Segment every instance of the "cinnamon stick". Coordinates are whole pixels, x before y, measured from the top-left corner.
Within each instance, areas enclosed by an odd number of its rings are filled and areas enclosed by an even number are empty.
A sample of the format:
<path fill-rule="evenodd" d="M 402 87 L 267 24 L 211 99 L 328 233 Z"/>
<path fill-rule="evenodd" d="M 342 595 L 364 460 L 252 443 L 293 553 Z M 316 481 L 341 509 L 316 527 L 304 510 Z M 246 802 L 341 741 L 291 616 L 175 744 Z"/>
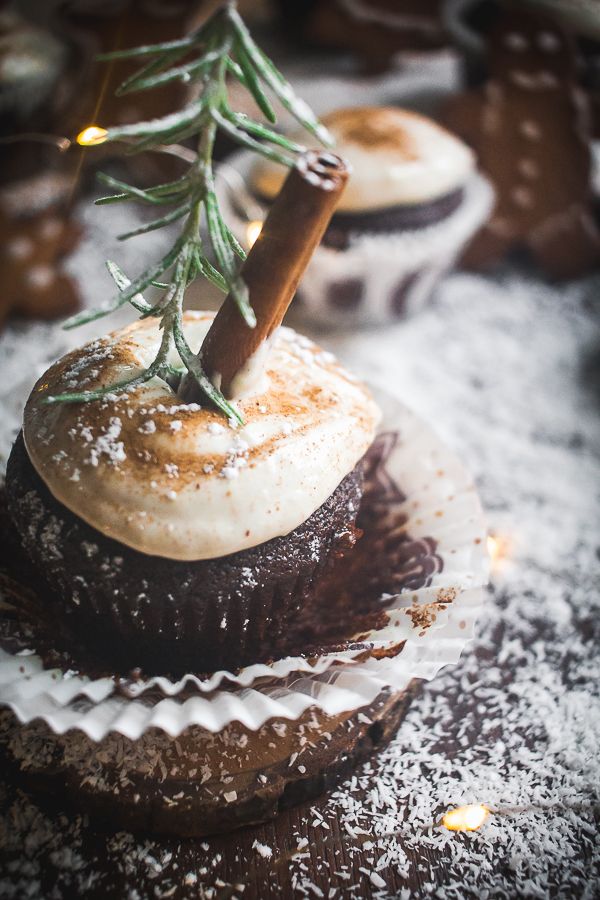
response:
<path fill-rule="evenodd" d="M 311 257 L 329 222 L 350 174 L 349 164 L 331 152 L 307 151 L 298 159 L 271 208 L 258 238 L 250 250 L 242 270 L 242 276 L 249 290 L 249 300 L 258 321 L 253 329 L 246 324 L 232 296 L 228 295 L 218 312 L 204 341 L 200 353 L 204 371 L 228 399 L 233 399 L 238 392 L 243 378 L 245 390 L 260 370 L 264 361 L 259 351 L 281 322 Z M 191 402 L 191 377 L 186 376 L 179 393 L 184 402 Z"/>

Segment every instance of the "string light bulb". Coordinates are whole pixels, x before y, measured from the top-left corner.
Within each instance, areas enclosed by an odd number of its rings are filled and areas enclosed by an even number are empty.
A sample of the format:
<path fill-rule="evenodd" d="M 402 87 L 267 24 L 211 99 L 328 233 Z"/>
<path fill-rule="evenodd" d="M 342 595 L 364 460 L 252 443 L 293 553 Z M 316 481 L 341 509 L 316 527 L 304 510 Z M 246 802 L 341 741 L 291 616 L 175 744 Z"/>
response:
<path fill-rule="evenodd" d="M 489 554 L 492 559 L 496 558 L 500 552 L 500 542 L 494 537 L 488 534 L 487 541 L 487 549 Z"/>
<path fill-rule="evenodd" d="M 263 224 L 261 221 L 253 221 L 248 224 L 247 229 L 247 240 L 250 247 L 254 244 L 261 232 Z"/>
<path fill-rule="evenodd" d="M 469 805 L 452 810 L 445 814 L 442 821 L 444 826 L 448 829 L 454 831 L 470 831 L 477 830 L 484 821 L 488 814 L 487 808 L 480 805 Z"/>
<path fill-rule="evenodd" d="M 108 133 L 108 130 L 93 126 L 89 126 L 80 133 L 77 137 L 77 143 L 82 146 L 90 146 L 100 144 L 104 142 Z"/>

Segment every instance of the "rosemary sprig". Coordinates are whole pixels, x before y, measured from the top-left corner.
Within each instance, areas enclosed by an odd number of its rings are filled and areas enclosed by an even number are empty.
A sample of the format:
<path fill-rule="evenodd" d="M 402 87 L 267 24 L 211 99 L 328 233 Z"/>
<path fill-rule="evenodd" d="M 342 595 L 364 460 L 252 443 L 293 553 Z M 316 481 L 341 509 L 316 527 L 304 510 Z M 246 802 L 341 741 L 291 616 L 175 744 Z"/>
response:
<path fill-rule="evenodd" d="M 243 146 L 289 167 L 304 148 L 266 126 L 230 109 L 225 78 L 230 74 L 248 90 L 270 124 L 277 120 L 264 88 L 271 91 L 296 120 L 328 147 L 333 143 L 327 131 L 257 46 L 236 10 L 235 2 L 230 0 L 203 26 L 180 40 L 105 54 L 100 59 L 140 59 L 144 65 L 118 88 L 118 96 L 176 81 L 199 84 L 198 96 L 179 111 L 154 120 L 108 129 L 106 141 L 126 140 L 131 143 L 130 153 L 163 148 L 198 134 L 198 153 L 185 175 L 175 181 L 142 190 L 102 174 L 99 180 L 118 192 L 95 201 L 100 205 L 135 200 L 157 207 L 172 205 L 171 211 L 118 238 L 124 240 L 185 218 L 181 234 L 163 258 L 130 281 L 112 261 L 106 264 L 121 293 L 99 309 L 85 311 L 67 321 L 65 328 L 72 328 L 104 316 L 130 302 L 143 317 L 158 316 L 163 334 L 160 349 L 148 369 L 119 384 L 100 390 L 48 397 L 46 402 L 94 400 L 105 394 L 134 389 L 154 376 L 165 378 L 173 373 L 167 359 L 174 345 L 184 365 L 206 395 L 222 412 L 242 423 L 242 419 L 202 370 L 201 355 L 192 353 L 182 329 L 182 306 L 185 289 L 198 274 L 207 278 L 221 290 L 233 296 L 247 325 L 254 328 L 256 321 L 236 258 L 246 259 L 244 251 L 223 221 L 216 198 L 212 159 L 216 133 L 219 128 Z M 199 233 L 200 215 L 204 212 L 216 267 L 206 258 Z M 164 293 L 154 305 L 147 302 L 141 293 L 151 285 Z M 168 282 L 157 280 L 168 271 Z"/>

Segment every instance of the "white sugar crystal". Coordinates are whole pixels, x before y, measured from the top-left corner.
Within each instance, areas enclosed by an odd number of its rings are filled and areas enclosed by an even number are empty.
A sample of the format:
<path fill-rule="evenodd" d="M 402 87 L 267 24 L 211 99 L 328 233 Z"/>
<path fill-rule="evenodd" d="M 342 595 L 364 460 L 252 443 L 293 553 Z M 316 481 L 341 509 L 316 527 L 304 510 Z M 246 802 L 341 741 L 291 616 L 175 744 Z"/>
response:
<path fill-rule="evenodd" d="M 273 853 L 272 848 L 266 845 L 262 844 L 257 840 L 255 840 L 252 847 L 257 850 L 258 854 L 262 857 L 268 859 L 272 857 Z"/>

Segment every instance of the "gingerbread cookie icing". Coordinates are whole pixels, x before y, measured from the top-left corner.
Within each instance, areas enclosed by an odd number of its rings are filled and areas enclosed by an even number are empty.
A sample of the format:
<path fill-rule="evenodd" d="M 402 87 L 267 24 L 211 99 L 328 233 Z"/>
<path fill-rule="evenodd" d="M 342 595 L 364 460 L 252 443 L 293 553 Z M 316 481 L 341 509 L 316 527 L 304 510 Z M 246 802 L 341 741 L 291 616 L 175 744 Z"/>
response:
<path fill-rule="evenodd" d="M 450 100 L 443 114 L 444 123 L 462 135 L 476 150 L 482 170 L 490 177 L 497 194 L 496 210 L 467 248 L 462 261 L 471 268 L 482 268 L 499 260 L 516 246 L 527 246 L 538 263 L 553 277 L 575 277 L 598 265 L 600 258 L 600 234 L 594 216 L 591 182 L 590 119 L 587 96 L 577 85 L 577 52 L 573 39 L 550 17 L 531 10 L 505 10 L 487 36 L 487 59 L 490 76 L 485 85 Z"/>
<path fill-rule="evenodd" d="M 25 411 L 24 436 L 30 459 L 56 499 L 102 533 L 144 553 L 180 560 L 209 559 L 245 549 L 289 532 L 307 519 L 329 496 L 354 467 L 372 441 L 380 414 L 367 391 L 316 345 L 287 328 L 282 328 L 270 351 L 263 380 L 253 395 L 239 399 L 236 405 L 246 425 L 236 428 L 212 408 L 182 403 L 167 383 L 157 378 L 132 392 L 122 391 L 90 403 L 43 404 L 46 397 L 67 391 L 88 390 L 116 383 L 153 359 L 161 336 L 156 321 L 149 318 L 72 353 L 49 370 L 37 384 Z M 185 315 L 186 336 L 192 348 L 199 348 L 212 320 L 211 313 Z M 174 352 L 172 364 L 180 362 Z"/>
<path fill-rule="evenodd" d="M 473 152 L 460 140 L 424 116 L 401 109 L 366 107 L 338 110 L 323 117 L 323 122 L 335 139 L 337 152 L 350 162 L 353 173 L 337 208 L 338 213 L 359 212 L 430 201 L 460 188 L 475 170 L 475 158 Z M 259 195 L 271 198 L 277 194 L 285 177 L 285 168 L 261 157 L 253 166 L 251 174 L 252 187 Z"/>

